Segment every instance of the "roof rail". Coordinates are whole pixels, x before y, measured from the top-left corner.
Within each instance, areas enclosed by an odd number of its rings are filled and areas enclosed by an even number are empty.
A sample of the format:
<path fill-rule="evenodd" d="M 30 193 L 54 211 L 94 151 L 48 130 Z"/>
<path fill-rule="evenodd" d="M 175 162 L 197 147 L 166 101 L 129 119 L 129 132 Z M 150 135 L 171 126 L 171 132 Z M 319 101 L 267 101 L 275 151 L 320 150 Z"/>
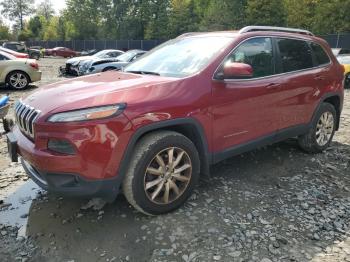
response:
<path fill-rule="evenodd" d="M 241 34 L 254 31 L 271 31 L 284 32 L 297 33 L 307 35 L 314 36 L 314 34 L 307 30 L 292 28 L 281 27 L 265 26 L 246 26 L 239 31 L 239 34 Z"/>

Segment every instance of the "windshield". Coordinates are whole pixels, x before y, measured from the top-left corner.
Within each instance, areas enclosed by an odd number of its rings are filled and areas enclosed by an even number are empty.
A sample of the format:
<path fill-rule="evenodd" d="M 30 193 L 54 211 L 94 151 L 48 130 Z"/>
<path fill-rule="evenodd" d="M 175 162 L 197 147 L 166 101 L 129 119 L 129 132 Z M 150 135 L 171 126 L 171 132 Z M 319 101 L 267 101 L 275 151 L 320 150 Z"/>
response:
<path fill-rule="evenodd" d="M 116 58 L 119 61 L 124 62 L 128 62 L 139 52 L 135 51 L 130 51 L 128 52 L 127 52 L 121 55 Z"/>
<path fill-rule="evenodd" d="M 110 50 L 102 50 L 104 51 L 100 51 L 93 55 L 92 56 L 100 58 L 102 58 L 106 56 L 106 54 L 110 52 Z"/>
<path fill-rule="evenodd" d="M 350 56 L 346 56 L 342 57 L 343 56 L 338 56 L 337 59 L 338 59 L 339 63 L 344 64 L 350 64 Z"/>
<path fill-rule="evenodd" d="M 147 73 L 158 74 L 162 76 L 175 77 L 182 78 L 196 73 L 202 70 L 208 65 L 212 58 L 216 56 L 220 51 L 230 43 L 234 39 L 227 37 L 208 36 L 204 37 L 199 37 L 177 38 L 167 42 L 154 49 L 126 67 L 124 71 L 129 72 Z"/>

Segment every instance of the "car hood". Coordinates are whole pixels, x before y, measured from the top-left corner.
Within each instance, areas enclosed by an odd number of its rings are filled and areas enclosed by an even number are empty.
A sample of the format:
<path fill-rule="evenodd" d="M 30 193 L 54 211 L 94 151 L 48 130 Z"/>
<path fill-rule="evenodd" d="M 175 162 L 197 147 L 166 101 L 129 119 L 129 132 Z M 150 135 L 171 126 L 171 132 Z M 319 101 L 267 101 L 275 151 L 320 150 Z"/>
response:
<path fill-rule="evenodd" d="M 23 102 L 41 111 L 41 115 L 43 116 L 49 113 L 53 113 L 79 109 L 89 107 L 120 103 L 131 103 L 134 101 L 138 101 L 157 94 L 156 89 L 170 83 L 174 83 L 181 80 L 177 78 L 165 77 L 149 75 L 140 75 L 113 71 L 76 78 L 59 82 L 42 87 L 24 99 Z"/>
<path fill-rule="evenodd" d="M 69 59 L 66 62 L 66 64 L 75 64 L 85 60 L 90 60 L 95 58 L 92 56 L 80 56 L 82 57 L 77 57 Z"/>

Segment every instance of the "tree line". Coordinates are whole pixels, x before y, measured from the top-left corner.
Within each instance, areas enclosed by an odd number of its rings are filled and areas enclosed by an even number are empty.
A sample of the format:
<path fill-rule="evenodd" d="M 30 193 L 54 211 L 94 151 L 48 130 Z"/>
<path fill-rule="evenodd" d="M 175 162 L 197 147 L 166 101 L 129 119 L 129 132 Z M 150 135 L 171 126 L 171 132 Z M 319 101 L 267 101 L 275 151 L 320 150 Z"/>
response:
<path fill-rule="evenodd" d="M 3 15 L 15 22 L 11 30 L 0 19 L 0 39 L 18 38 L 20 40 L 71 40 L 78 39 L 82 40 L 99 39 L 170 39 L 184 32 L 199 31 L 228 30 L 238 29 L 248 25 L 258 25 L 281 26 L 302 28 L 310 30 L 317 34 L 325 34 L 343 32 L 350 32 L 350 0 L 66 0 L 66 8 L 57 15 L 50 0 L 45 0 L 36 7 L 34 5 L 34 0 L 8 0 L 1 3 Z"/>

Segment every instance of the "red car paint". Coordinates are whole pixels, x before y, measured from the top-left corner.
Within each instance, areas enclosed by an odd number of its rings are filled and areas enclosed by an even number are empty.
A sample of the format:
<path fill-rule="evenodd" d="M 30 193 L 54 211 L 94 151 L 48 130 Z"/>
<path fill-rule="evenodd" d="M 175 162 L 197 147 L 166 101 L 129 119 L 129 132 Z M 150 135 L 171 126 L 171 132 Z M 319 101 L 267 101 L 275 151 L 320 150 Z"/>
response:
<path fill-rule="evenodd" d="M 195 119 L 203 129 L 209 153 L 218 153 L 234 146 L 239 145 L 292 126 L 309 123 L 323 96 L 330 93 L 338 95 L 343 100 L 343 80 L 342 69 L 325 41 L 312 36 L 278 32 L 255 32 L 240 34 L 233 32 L 210 33 L 232 37 L 232 42 L 213 59 L 207 67 L 197 74 L 180 79 L 176 78 L 118 72 L 109 72 L 72 79 L 45 86 L 24 100 L 25 103 L 41 111 L 40 116 L 35 124 L 35 136 L 34 141 L 25 136 L 16 125 L 13 131 L 17 139 L 19 153 L 23 158 L 37 169 L 53 173 L 69 173 L 78 174 L 85 179 L 94 180 L 104 179 L 119 176 L 118 170 L 130 140 L 137 130 L 152 123 L 181 118 Z M 316 42 L 323 46 L 332 61 L 328 66 L 300 72 L 287 73 L 249 81 L 226 81 L 213 79 L 214 73 L 227 55 L 239 44 L 246 39 L 258 36 L 297 38 Z M 49 117 L 55 113 L 116 103 L 128 103 L 123 113 L 113 118 L 85 122 L 53 123 L 47 121 Z M 73 155 L 64 155 L 50 151 L 47 146 L 50 138 L 67 140 L 73 145 L 77 153 Z"/>
<path fill-rule="evenodd" d="M 2 51 L 10 54 L 16 57 L 17 58 L 29 58 L 29 54 L 21 53 L 17 52 L 7 48 L 1 47 L 0 46 L 0 51 Z"/>
<path fill-rule="evenodd" d="M 45 51 L 45 55 L 50 56 L 60 56 L 66 58 L 70 57 L 74 57 L 78 55 L 79 53 L 69 48 L 63 47 L 55 47 L 57 48 L 50 49 L 46 49 Z"/>

